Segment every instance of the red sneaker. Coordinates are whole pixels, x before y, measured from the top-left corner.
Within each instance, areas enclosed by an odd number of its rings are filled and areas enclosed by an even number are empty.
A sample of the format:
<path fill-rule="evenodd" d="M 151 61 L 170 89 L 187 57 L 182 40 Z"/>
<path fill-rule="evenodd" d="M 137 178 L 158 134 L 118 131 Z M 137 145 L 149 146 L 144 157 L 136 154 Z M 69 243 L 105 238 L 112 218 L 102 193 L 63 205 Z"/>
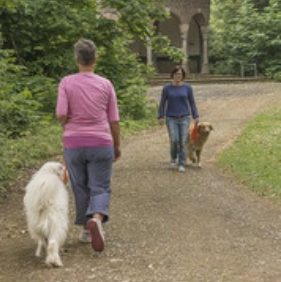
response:
<path fill-rule="evenodd" d="M 103 233 L 101 220 L 94 218 L 89 220 L 88 219 L 87 225 L 90 232 L 91 238 L 92 247 L 95 251 L 100 252 L 102 252 L 104 249 L 104 237 Z"/>

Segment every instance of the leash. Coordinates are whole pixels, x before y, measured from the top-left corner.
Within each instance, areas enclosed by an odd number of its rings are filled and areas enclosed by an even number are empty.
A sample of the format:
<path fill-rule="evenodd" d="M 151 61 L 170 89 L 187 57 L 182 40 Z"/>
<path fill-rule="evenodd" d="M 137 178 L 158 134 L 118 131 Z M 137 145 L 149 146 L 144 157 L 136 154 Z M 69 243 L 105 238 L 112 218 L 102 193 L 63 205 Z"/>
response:
<path fill-rule="evenodd" d="M 64 157 L 63 158 L 64 169 L 63 174 L 62 180 L 66 185 L 68 181 L 68 179 L 67 168 Z"/>
<path fill-rule="evenodd" d="M 197 141 L 197 135 L 198 123 L 194 123 L 196 124 L 194 126 L 191 135 L 192 133 L 192 137 L 194 144 L 195 145 Z"/>

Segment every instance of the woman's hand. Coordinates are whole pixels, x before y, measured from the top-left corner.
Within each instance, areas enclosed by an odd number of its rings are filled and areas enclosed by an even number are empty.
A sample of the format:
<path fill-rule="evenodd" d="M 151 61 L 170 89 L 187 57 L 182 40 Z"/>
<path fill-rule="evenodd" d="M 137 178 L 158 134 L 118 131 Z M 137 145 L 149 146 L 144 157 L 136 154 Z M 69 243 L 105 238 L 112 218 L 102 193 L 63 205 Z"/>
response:
<path fill-rule="evenodd" d="M 119 147 L 114 147 L 114 162 L 118 160 L 121 156 L 121 151 Z"/>
<path fill-rule="evenodd" d="M 158 121 L 159 125 L 162 125 L 160 126 L 164 125 L 164 118 L 159 118 Z"/>
<path fill-rule="evenodd" d="M 114 161 L 116 161 L 121 157 L 120 140 L 120 133 L 119 122 L 117 121 L 112 121 L 114 122 L 110 122 L 110 127 L 113 140 L 114 156 Z"/>
<path fill-rule="evenodd" d="M 64 115 L 65 116 L 57 116 L 57 119 L 62 126 L 63 126 L 67 123 L 68 117 Z"/>

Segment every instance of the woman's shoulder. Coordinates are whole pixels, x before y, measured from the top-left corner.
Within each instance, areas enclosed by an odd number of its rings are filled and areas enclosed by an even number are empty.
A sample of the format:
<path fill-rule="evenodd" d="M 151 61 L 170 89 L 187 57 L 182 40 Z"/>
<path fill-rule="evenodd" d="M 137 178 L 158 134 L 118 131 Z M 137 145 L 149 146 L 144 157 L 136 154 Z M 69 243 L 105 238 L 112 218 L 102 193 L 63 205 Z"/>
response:
<path fill-rule="evenodd" d="M 96 73 L 94 73 L 94 76 L 95 78 L 100 80 L 103 81 L 110 82 L 108 81 L 110 80 L 105 77 Z"/>
<path fill-rule="evenodd" d="M 112 82 L 110 81 L 111 80 L 101 75 L 94 73 L 94 78 L 100 82 L 101 83 L 105 85 L 107 85 L 112 86 Z"/>
<path fill-rule="evenodd" d="M 77 74 L 71 74 L 67 75 L 61 78 L 60 83 L 60 85 L 64 86 L 69 84 L 70 83 L 74 80 Z"/>
<path fill-rule="evenodd" d="M 188 90 L 192 90 L 192 86 L 191 85 L 187 83 L 183 83 L 182 86 L 184 87 Z"/>
<path fill-rule="evenodd" d="M 70 81 L 77 78 L 79 75 L 79 73 L 72 73 L 74 74 L 70 74 L 65 76 L 60 80 L 63 82 Z"/>
<path fill-rule="evenodd" d="M 76 79 L 82 77 L 82 78 L 85 77 L 91 77 L 98 80 L 102 82 L 109 83 L 111 83 L 111 81 L 105 77 L 97 74 L 95 73 L 81 73 L 77 72 L 79 73 L 70 74 L 63 77 L 62 80 L 69 80 Z"/>
<path fill-rule="evenodd" d="M 166 83 L 163 87 L 163 89 L 167 89 L 173 86 L 172 83 Z"/>

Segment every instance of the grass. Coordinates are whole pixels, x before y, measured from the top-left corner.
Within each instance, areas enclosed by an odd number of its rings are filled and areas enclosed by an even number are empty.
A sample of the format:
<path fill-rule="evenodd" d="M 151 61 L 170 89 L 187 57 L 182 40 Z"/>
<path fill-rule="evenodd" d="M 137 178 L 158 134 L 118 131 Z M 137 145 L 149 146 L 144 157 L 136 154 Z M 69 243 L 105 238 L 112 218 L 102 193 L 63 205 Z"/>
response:
<path fill-rule="evenodd" d="M 281 201 L 281 175 L 280 171 L 281 163 L 281 107 L 276 107 L 262 113 L 254 118 L 248 125 L 242 134 L 231 147 L 227 148 L 218 158 L 217 161 L 220 166 L 237 175 L 239 179 L 258 194 L 270 197 L 275 197 Z"/>
<path fill-rule="evenodd" d="M 121 136 L 124 137 L 126 136 L 135 134 L 142 131 L 150 128 L 158 124 L 157 119 L 157 115 L 155 112 L 155 114 L 146 119 L 138 121 L 132 120 L 128 120 L 122 121 L 120 122 L 121 130 Z"/>

